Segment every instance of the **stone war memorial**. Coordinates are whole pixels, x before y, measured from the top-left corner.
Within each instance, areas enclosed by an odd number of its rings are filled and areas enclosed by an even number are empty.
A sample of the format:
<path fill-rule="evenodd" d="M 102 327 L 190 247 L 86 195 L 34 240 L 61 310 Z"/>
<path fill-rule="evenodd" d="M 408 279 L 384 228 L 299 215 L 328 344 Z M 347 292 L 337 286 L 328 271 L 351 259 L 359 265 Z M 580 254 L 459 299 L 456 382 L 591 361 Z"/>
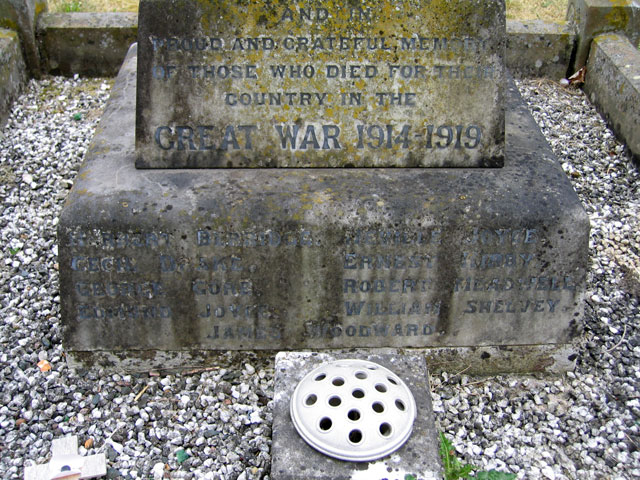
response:
<path fill-rule="evenodd" d="M 510 356 L 505 368 L 541 369 L 570 361 L 570 343 L 579 328 L 588 259 L 589 221 L 567 178 L 522 101 L 504 65 L 505 1 L 386 0 L 281 2 L 141 0 L 138 41 L 126 58 L 98 131 L 64 209 L 59 226 L 61 286 L 65 346 L 73 361 L 113 365 L 179 367 L 205 364 L 209 355 L 221 350 L 259 350 L 424 348 L 429 356 L 467 356 L 477 365 Z"/>

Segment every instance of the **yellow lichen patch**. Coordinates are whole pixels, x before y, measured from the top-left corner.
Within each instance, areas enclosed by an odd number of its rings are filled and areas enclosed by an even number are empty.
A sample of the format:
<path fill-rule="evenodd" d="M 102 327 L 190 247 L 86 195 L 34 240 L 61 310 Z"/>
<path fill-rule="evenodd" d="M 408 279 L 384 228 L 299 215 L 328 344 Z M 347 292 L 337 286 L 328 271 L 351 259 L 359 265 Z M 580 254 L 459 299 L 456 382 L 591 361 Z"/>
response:
<path fill-rule="evenodd" d="M 624 7 L 631 6 L 633 2 L 630 0 L 610 0 L 610 2 L 613 6 L 620 7 Z"/>
<path fill-rule="evenodd" d="M 321 191 L 317 191 L 313 195 L 312 201 L 316 204 L 321 204 L 325 203 L 330 202 L 332 197 L 330 192 L 326 191 L 325 192 Z"/>
<path fill-rule="evenodd" d="M 606 24 L 616 29 L 624 30 L 628 27 L 630 19 L 629 12 L 630 14 L 630 9 L 622 8 L 627 6 L 628 2 L 621 0 L 610 0 L 614 8 L 612 8 L 610 12 L 605 15 Z"/>
<path fill-rule="evenodd" d="M 35 2 L 35 12 L 36 18 L 41 13 L 47 11 L 48 7 L 48 4 L 46 0 L 39 0 Z"/>
<path fill-rule="evenodd" d="M 6 29 L 4 28 L 0 28 L 0 38 L 3 38 L 13 40 L 17 39 L 17 33 L 12 29 L 16 27 L 12 27 L 8 26 L 10 27 Z M 2 22 L 11 23 L 8 19 L 7 19 Z M 0 21 L 0 26 L 2 26 L 1 22 Z"/>

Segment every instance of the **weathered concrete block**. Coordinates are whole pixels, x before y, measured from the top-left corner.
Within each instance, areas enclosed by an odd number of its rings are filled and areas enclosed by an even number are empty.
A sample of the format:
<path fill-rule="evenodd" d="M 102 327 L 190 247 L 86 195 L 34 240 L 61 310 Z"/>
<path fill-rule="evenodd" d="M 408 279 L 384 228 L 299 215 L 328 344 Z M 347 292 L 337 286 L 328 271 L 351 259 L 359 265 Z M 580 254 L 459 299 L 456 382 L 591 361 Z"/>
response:
<path fill-rule="evenodd" d="M 13 102 L 18 96 L 27 81 L 26 67 L 22 55 L 18 34 L 12 30 L 0 29 L 0 128 L 3 127 L 10 113 Z"/>
<path fill-rule="evenodd" d="M 508 90 L 506 161 L 501 169 L 301 169 L 135 170 L 134 142 L 135 55 L 126 60 L 96 136 L 59 222 L 61 292 L 65 346 L 70 355 L 112 352 L 147 351 L 149 357 L 156 351 L 378 347 L 506 346 L 568 343 L 578 330 L 587 268 L 589 220 L 570 184 L 512 84 Z"/>
<path fill-rule="evenodd" d="M 555 79 L 566 78 L 574 47 L 575 35 L 565 21 L 556 23 L 540 21 L 530 21 L 524 22 L 513 20 L 507 20 L 507 42 L 506 61 L 507 67 L 512 74 L 520 77 L 531 78 L 538 78 L 543 77 Z"/>
<path fill-rule="evenodd" d="M 385 478 L 389 480 L 406 480 L 408 474 L 417 480 L 441 480 L 442 468 L 438 451 L 439 443 L 434 421 L 427 369 L 424 359 L 420 356 L 404 355 L 397 352 L 384 354 L 365 351 L 361 352 L 339 353 L 335 352 L 321 353 L 298 352 L 280 353 L 276 356 L 275 373 L 273 436 L 271 479 L 276 480 L 376 480 Z M 417 407 L 417 416 L 412 434 L 407 443 L 394 453 L 377 461 L 356 463 L 335 460 L 314 450 L 298 434 L 290 418 L 289 407 L 291 396 L 300 380 L 310 371 L 324 363 L 345 358 L 353 358 L 370 361 L 388 368 L 406 383 L 414 397 Z M 389 400 L 389 405 L 393 405 L 393 400 Z"/>
<path fill-rule="evenodd" d="M 133 13 L 119 12 L 117 13 L 53 13 L 41 15 L 38 26 L 38 34 L 40 46 L 46 61 L 46 69 L 50 74 L 70 76 L 77 74 L 85 76 L 115 76 L 120 68 L 130 45 L 136 41 L 137 33 L 137 14 Z"/>
<path fill-rule="evenodd" d="M 317 167 L 500 167 L 504 158 L 504 77 L 505 13 L 504 0 L 400 0 L 373 0 L 362 7 L 349 3 L 306 0 L 294 6 L 281 2 L 143 0 L 140 5 L 136 144 L 138 168 Z"/>
<path fill-rule="evenodd" d="M 604 35 L 594 38 L 588 61 L 586 79 L 584 88 L 591 101 L 610 125 L 616 134 L 628 147 L 636 160 L 640 160 L 640 52 L 626 37 L 619 35 Z"/>
<path fill-rule="evenodd" d="M 30 72 L 31 76 L 38 78 L 41 70 L 39 53 L 36 38 L 36 26 L 39 15 L 47 10 L 47 4 L 46 0 L 0 0 L 0 27 L 4 27 L 18 32 L 26 63 Z"/>
<path fill-rule="evenodd" d="M 597 36 L 601 34 L 616 32 L 621 33 L 628 37 L 636 47 L 640 41 L 640 3 L 636 0 L 569 0 L 567 14 L 567 19 L 569 23 L 575 26 L 577 34 L 577 45 L 573 70 L 576 71 L 586 64 L 592 40 Z"/>

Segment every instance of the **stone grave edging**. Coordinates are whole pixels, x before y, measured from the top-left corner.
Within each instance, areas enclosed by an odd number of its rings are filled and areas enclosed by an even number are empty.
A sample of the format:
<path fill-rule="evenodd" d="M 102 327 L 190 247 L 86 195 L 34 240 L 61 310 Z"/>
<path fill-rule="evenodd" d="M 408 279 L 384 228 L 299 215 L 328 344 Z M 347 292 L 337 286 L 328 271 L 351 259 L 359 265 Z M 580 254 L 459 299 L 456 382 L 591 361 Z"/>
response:
<path fill-rule="evenodd" d="M 26 66 L 21 51 L 20 42 L 17 33 L 12 30 L 0 28 L 0 128 L 4 125 L 11 110 L 12 104 L 15 99 L 20 93 L 28 78 Z"/>
<path fill-rule="evenodd" d="M 597 36 L 593 42 L 587 64 L 587 71 L 584 89 L 592 103 L 614 131 L 617 137 L 621 139 L 628 147 L 635 161 L 640 162 L 640 51 L 625 36 L 615 34 Z"/>

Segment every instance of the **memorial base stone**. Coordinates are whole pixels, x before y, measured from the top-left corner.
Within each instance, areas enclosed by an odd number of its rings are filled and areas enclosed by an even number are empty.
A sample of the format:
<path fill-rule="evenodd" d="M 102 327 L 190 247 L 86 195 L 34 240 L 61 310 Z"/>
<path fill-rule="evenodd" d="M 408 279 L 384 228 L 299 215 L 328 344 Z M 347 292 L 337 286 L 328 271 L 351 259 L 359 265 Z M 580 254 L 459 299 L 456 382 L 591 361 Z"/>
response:
<path fill-rule="evenodd" d="M 320 353 L 298 352 L 283 352 L 277 355 L 275 369 L 273 437 L 271 479 L 276 480 L 363 480 L 405 480 L 410 477 L 419 480 L 437 480 L 443 478 L 438 449 L 438 437 L 435 425 L 429 386 L 428 372 L 424 359 L 415 355 L 381 354 L 373 351 L 357 352 L 336 352 Z M 413 432 L 405 444 L 397 450 L 384 458 L 369 462 L 346 462 L 331 458 L 313 449 L 298 434 L 290 418 L 289 409 L 291 396 L 296 386 L 306 374 L 323 363 L 343 358 L 353 358 L 370 361 L 386 367 L 399 376 L 410 389 L 417 405 L 417 417 L 413 425 Z"/>
<path fill-rule="evenodd" d="M 480 348 L 534 352 L 539 345 L 543 359 L 563 351 L 579 331 L 588 259 L 589 220 L 569 182 L 521 100 L 512 82 L 507 89 L 506 157 L 503 169 L 280 169 L 136 170 L 134 144 L 135 48 L 126 59 L 95 138 L 61 216 L 58 230 L 64 341 L 69 356 L 83 362 L 169 359 L 172 355 L 206 363 L 209 352 L 224 350 L 271 350 L 403 347 L 467 350 L 482 355 Z"/>

